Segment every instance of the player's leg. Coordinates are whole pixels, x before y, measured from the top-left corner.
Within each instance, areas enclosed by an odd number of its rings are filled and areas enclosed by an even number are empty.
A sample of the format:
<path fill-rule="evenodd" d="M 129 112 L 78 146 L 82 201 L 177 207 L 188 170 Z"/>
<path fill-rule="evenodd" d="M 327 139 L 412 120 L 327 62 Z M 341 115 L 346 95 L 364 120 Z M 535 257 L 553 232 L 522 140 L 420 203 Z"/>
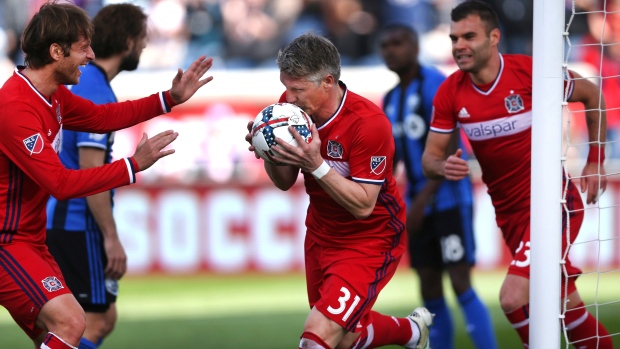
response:
<path fill-rule="evenodd" d="M 433 325 L 430 330 L 430 341 L 435 349 L 450 349 L 454 347 L 454 327 L 451 312 L 444 297 L 443 286 L 443 265 L 441 244 L 440 240 L 441 236 L 441 231 L 437 227 L 441 219 L 436 213 L 425 216 L 421 229 L 413 234 L 409 236 L 408 247 L 411 267 L 415 270 L 419 278 L 420 290 L 424 306 L 434 315 Z"/>
<path fill-rule="evenodd" d="M 502 285 L 500 292 L 500 304 L 505 315 L 513 327 L 517 332 L 526 349 L 529 344 L 529 279 L 523 276 L 508 273 Z"/>
<path fill-rule="evenodd" d="M 0 246 L 0 283 L 3 287 L 0 297 L 0 304 L 7 309 L 15 321 L 33 341 L 37 346 L 54 349 L 64 349 L 76 346 L 84 330 L 84 312 L 66 286 L 60 270 L 45 246 L 26 243 L 13 243 L 8 245 Z M 46 332 L 52 333 L 49 337 Z"/>
<path fill-rule="evenodd" d="M 602 324 L 588 312 L 577 290 L 575 283 L 577 278 L 581 273 L 580 269 L 572 265 L 571 261 L 568 257 L 565 264 L 566 271 L 569 276 L 568 279 L 562 274 L 562 297 L 564 300 L 566 286 L 568 296 L 567 311 L 565 315 L 565 323 L 568 336 L 571 342 L 573 342 L 575 347 L 582 349 L 606 349 L 613 348 L 613 344 L 608 332 Z M 583 203 L 578 190 L 572 182 L 570 181 L 566 198 L 567 206 L 570 211 L 570 230 L 569 234 L 571 243 L 574 242 L 578 235 L 584 218 Z M 567 244 L 566 239 L 562 239 L 562 251 L 567 250 Z M 565 211 L 562 211 L 563 217 L 563 222 L 566 222 Z M 563 231 L 566 232 L 567 226 L 563 225 Z"/>
<path fill-rule="evenodd" d="M 83 310 L 72 294 L 65 294 L 54 298 L 47 302 L 40 310 L 37 320 L 37 326 L 47 330 L 48 334 L 40 348 L 46 348 L 45 345 L 51 349 L 62 349 L 73 346 L 77 348 L 85 328 L 85 318 Z"/>
<path fill-rule="evenodd" d="M 466 326 L 469 336 L 477 349 L 497 349 L 497 342 L 489 312 L 486 306 L 478 296 L 471 283 L 471 273 L 472 267 L 475 263 L 475 247 L 473 225 L 473 207 L 469 205 L 463 205 L 453 209 L 439 212 L 435 225 L 441 237 L 442 260 L 450 278 L 452 286 L 465 319 Z"/>
<path fill-rule="evenodd" d="M 62 271 L 67 284 L 86 313 L 86 329 L 83 337 L 80 341 L 79 349 L 96 349 L 113 328 L 116 320 L 116 308 L 110 308 L 116 300 L 118 285 L 116 281 L 105 279 L 104 268 L 107 263 L 103 242 L 103 237 L 97 228 L 84 231 L 47 230 L 46 243 L 50 251 Z"/>
<path fill-rule="evenodd" d="M 567 311 L 565 315 L 565 322 L 569 340 L 576 348 L 591 349 L 613 349 L 613 344 L 611 338 L 607 330 L 586 308 L 578 292 L 574 291 L 568 295 L 569 301 L 567 305 Z"/>
<path fill-rule="evenodd" d="M 465 319 L 466 328 L 470 337 L 476 348 L 481 349 L 493 349 L 497 348 L 497 342 L 490 314 L 486 306 L 479 297 L 475 290 L 471 285 L 471 265 L 463 263 L 449 266 L 447 269 L 449 274 L 452 286 Z"/>

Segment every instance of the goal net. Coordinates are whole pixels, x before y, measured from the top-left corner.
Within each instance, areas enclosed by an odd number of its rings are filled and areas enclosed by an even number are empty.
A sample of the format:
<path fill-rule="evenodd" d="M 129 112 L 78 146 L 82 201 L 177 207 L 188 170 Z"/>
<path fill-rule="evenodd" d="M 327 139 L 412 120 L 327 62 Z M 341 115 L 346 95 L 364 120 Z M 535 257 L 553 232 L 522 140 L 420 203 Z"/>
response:
<path fill-rule="evenodd" d="M 545 258 L 540 257 L 544 252 L 540 246 L 560 246 L 561 241 L 549 240 L 537 237 L 535 242 L 535 229 L 539 235 L 556 231 L 558 219 L 564 224 L 570 225 L 570 220 L 563 220 L 552 210 L 539 213 L 539 228 L 532 220 L 532 303 L 530 348 L 580 348 L 580 342 L 572 342 L 567 331 L 574 325 L 566 321 L 568 300 L 565 296 L 557 308 L 544 303 L 552 299 L 551 293 L 558 299 L 560 289 L 567 293 L 567 283 L 561 283 L 559 288 L 554 287 L 555 278 L 545 279 L 555 271 L 556 265 L 567 280 L 571 278 L 564 263 L 569 257 L 572 264 L 584 271 L 575 282 L 588 312 L 603 324 L 618 347 L 620 343 L 620 273 L 620 248 L 618 218 L 618 200 L 620 192 L 619 162 L 620 152 L 620 0 L 601 0 L 585 1 L 573 0 L 568 6 L 563 25 L 563 31 L 538 36 L 535 23 L 534 48 L 538 39 L 540 49 L 557 49 L 557 42 L 562 41 L 561 70 L 570 69 L 596 84 L 605 98 L 606 106 L 599 105 L 597 112 L 607 117 L 606 139 L 589 140 L 585 116 L 586 110 L 582 104 L 567 102 L 568 89 L 564 90 L 560 101 L 554 100 L 555 110 L 562 109 L 561 141 L 557 140 L 554 128 L 540 129 L 536 136 L 533 128 L 533 158 L 537 149 L 534 144 L 543 145 L 545 141 L 560 144 L 559 162 L 581 190 L 580 182 L 587 177 L 598 177 L 607 181 L 607 188 L 595 204 L 586 204 L 586 193 L 582 193 L 584 219 L 578 236 L 572 243 L 567 232 L 562 238 L 569 248 L 561 252 L 560 260 L 555 260 L 555 255 Z M 606 159 L 603 166 L 598 166 L 598 173 L 588 176 L 582 175 L 582 171 L 592 145 L 599 145 L 605 149 Z M 568 182 L 561 186 L 560 200 L 565 216 L 571 213 L 570 199 L 567 192 Z M 545 72 L 538 68 L 539 91 L 545 86 L 552 88 L 559 86 L 557 81 L 545 83 Z M 546 164 L 540 164 L 539 172 L 550 167 L 558 157 L 557 148 L 553 146 Z M 536 300 L 537 287 L 548 287 L 554 290 L 545 298 Z M 549 337 L 550 329 L 555 329 L 556 322 L 560 328 L 560 338 L 539 338 L 545 334 Z M 532 206 L 534 211 L 535 200 L 534 184 L 539 178 L 534 176 L 536 165 L 533 161 L 532 178 Z M 538 30 L 555 30 L 548 21 L 539 18 Z M 558 58 L 556 52 L 541 59 L 547 63 L 539 63 L 539 67 L 546 66 Z M 542 8 L 547 14 L 556 5 L 547 0 L 548 6 L 539 4 L 539 12 Z M 535 313 L 535 305 L 548 308 Z M 536 90 L 537 69 L 534 73 L 534 94 Z M 531 330 L 537 325 L 544 327 L 544 331 Z M 586 24 L 586 30 L 579 30 L 579 23 Z M 545 224 L 541 214 L 554 224 Z M 550 263 L 549 270 L 539 264 Z M 548 201 L 550 205 L 557 204 L 557 199 Z M 534 253 L 539 253 L 539 258 L 534 258 Z M 536 67 L 536 49 L 534 55 Z"/>

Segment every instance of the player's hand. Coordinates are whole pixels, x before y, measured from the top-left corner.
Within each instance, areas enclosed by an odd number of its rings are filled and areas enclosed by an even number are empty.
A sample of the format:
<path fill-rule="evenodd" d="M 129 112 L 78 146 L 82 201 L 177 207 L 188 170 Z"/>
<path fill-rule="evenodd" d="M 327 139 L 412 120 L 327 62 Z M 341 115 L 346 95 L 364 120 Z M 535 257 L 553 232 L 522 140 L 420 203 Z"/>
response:
<path fill-rule="evenodd" d="M 120 241 L 117 236 L 113 237 L 108 236 L 104 238 L 104 246 L 106 254 L 108 261 L 104 271 L 106 277 L 111 279 L 116 280 L 120 279 L 126 272 L 127 268 L 127 257 L 124 249 Z"/>
<path fill-rule="evenodd" d="M 172 82 L 172 86 L 169 92 L 171 97 L 176 104 L 180 104 L 185 102 L 194 95 L 196 91 L 213 79 L 212 76 L 200 80 L 203 76 L 212 66 L 213 62 L 213 58 L 207 58 L 203 55 L 193 62 L 185 72 L 184 72 L 179 68 Z"/>
<path fill-rule="evenodd" d="M 271 149 L 275 156 L 273 157 L 274 161 L 288 165 L 291 165 L 311 173 L 319 167 L 322 163 L 323 159 L 320 153 L 321 146 L 321 142 L 318 131 L 315 124 L 312 124 L 310 129 L 312 136 L 312 141 L 307 144 L 303 137 L 296 131 L 294 127 L 289 126 L 289 130 L 297 142 L 298 146 L 294 146 L 277 137 L 276 140 L 277 146 L 272 146 Z"/>
<path fill-rule="evenodd" d="M 249 151 L 254 152 L 255 157 L 258 159 L 260 158 L 258 154 L 255 152 L 255 148 L 252 144 L 252 133 L 253 121 L 249 121 L 247 125 L 248 133 L 247 135 L 246 133 L 245 139 L 250 145 L 248 148 Z"/>
<path fill-rule="evenodd" d="M 145 132 L 142 138 L 137 146 L 135 154 L 132 156 L 138 165 L 139 171 L 144 171 L 150 167 L 161 158 L 174 153 L 175 149 L 161 150 L 170 144 L 178 137 L 178 133 L 171 130 L 168 130 L 160 133 L 150 139 Z"/>
<path fill-rule="evenodd" d="M 449 180 L 461 180 L 469 175 L 469 167 L 467 161 L 461 158 L 462 154 L 462 149 L 459 148 L 454 155 L 450 155 L 446 160 L 444 164 L 444 177 Z"/>
<path fill-rule="evenodd" d="M 587 192 L 586 199 L 586 204 L 595 204 L 606 189 L 607 185 L 607 178 L 604 167 L 601 163 L 600 167 L 597 163 L 586 163 L 586 164 L 582 172 L 582 177 L 580 180 L 581 193 Z"/>

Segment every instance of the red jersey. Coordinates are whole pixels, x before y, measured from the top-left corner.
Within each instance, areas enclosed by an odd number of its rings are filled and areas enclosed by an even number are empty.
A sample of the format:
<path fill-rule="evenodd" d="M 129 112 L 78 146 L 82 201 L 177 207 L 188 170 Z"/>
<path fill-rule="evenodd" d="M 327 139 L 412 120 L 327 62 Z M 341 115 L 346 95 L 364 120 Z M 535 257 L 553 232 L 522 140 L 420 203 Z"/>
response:
<path fill-rule="evenodd" d="M 448 77 L 438 90 L 434 100 L 434 110 L 430 130 L 441 133 L 450 133 L 459 125 L 467 136 L 482 170 L 482 179 L 487 186 L 497 215 L 506 214 L 519 210 L 530 208 L 531 148 L 532 101 L 532 58 L 524 55 L 500 55 L 501 67 L 496 80 L 487 86 L 481 87 L 474 85 L 468 73 L 459 70 Z M 569 97 L 572 88 L 570 84 Z"/>
<path fill-rule="evenodd" d="M 347 179 L 357 182 L 380 185 L 381 189 L 373 212 L 369 217 L 359 220 L 332 198 L 320 185 L 310 173 L 303 172 L 305 187 L 310 199 L 306 222 L 308 236 L 321 245 L 338 247 L 342 246 L 386 250 L 394 248 L 404 242 L 403 232 L 405 228 L 405 206 L 392 175 L 392 165 L 395 146 L 393 141 L 391 124 L 380 108 L 368 100 L 346 89 L 345 85 L 341 83 L 344 94 L 340 107 L 332 117 L 318 129 L 322 146 L 321 155 L 332 168 Z M 280 101 L 286 101 L 284 93 Z"/>
<path fill-rule="evenodd" d="M 74 95 L 62 85 L 50 96 L 43 96 L 17 68 L 15 73 L 8 79 L 0 90 L 0 178 L 0 245 L 18 241 L 39 244 L 45 244 L 46 206 L 50 193 L 59 200 L 90 195 L 135 182 L 136 165 L 134 159 L 122 159 L 101 167 L 77 171 L 65 169 L 57 155 L 62 128 L 79 131 L 105 133 L 134 125 L 170 110 L 162 92 L 139 100 L 98 106 L 87 100 Z"/>

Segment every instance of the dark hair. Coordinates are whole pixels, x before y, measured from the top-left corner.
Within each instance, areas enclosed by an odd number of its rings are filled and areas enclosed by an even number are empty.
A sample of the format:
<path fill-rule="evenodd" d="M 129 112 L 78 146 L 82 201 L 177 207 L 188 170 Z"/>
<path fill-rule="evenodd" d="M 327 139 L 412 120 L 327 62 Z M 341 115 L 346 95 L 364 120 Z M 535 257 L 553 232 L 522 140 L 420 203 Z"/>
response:
<path fill-rule="evenodd" d="M 382 33 L 386 33 L 396 31 L 403 31 L 407 33 L 410 37 L 410 38 L 412 42 L 416 47 L 419 43 L 419 39 L 417 31 L 410 25 L 403 23 L 398 22 L 394 22 L 394 23 L 387 24 L 387 25 L 383 27 L 381 31 Z"/>
<path fill-rule="evenodd" d="M 497 15 L 490 5 L 484 2 L 476 0 L 472 0 L 459 3 L 451 12 L 451 21 L 456 22 L 460 21 L 471 15 L 477 15 L 485 25 L 486 29 L 486 33 L 488 36 L 493 29 L 499 29 L 499 21 Z"/>
<path fill-rule="evenodd" d="M 331 74 L 337 82 L 340 77 L 340 55 L 336 47 L 327 38 L 309 33 L 306 33 L 296 38 L 287 46 L 283 49 L 279 51 L 276 62 L 281 71 L 296 78 L 306 78 L 318 84 L 326 75 Z"/>
<path fill-rule="evenodd" d="M 58 3 L 57 0 L 52 0 L 42 5 L 39 10 L 32 18 L 23 32 L 21 39 L 21 47 L 25 55 L 25 64 L 30 67 L 35 68 L 40 68 L 54 61 L 49 52 L 50 46 L 55 43 L 61 47 L 65 56 L 69 56 L 72 44 L 79 41 L 82 37 L 88 40 L 92 37 L 93 31 L 93 26 L 87 12 L 79 7 L 69 3 Z"/>
<path fill-rule="evenodd" d="M 146 34 L 146 25 L 147 17 L 141 7 L 132 4 L 125 3 L 121 4 L 114 4 L 103 7 L 93 19 L 94 29 L 94 34 L 92 38 L 91 46 L 97 58 L 107 58 L 123 52 L 128 49 L 128 40 L 133 39 L 135 40 Z"/>

